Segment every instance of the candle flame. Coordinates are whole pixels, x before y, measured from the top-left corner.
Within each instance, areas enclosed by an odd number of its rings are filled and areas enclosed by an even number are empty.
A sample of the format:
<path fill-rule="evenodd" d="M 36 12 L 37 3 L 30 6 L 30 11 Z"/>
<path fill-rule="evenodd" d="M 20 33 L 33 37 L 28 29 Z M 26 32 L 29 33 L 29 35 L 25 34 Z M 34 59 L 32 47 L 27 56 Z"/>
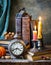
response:
<path fill-rule="evenodd" d="M 43 20 L 42 19 L 41 15 L 40 17 L 39 15 L 39 21 Z"/>
<path fill-rule="evenodd" d="M 36 29 L 36 24 L 34 27 L 35 31 Z"/>

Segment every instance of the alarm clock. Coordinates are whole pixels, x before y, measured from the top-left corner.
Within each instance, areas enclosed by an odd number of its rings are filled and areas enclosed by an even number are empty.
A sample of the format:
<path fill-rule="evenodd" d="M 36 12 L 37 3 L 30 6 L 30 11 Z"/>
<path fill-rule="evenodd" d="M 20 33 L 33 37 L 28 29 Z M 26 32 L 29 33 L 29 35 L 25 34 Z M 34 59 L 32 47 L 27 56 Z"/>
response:
<path fill-rule="evenodd" d="M 12 58 L 14 57 L 17 58 L 21 56 L 25 56 L 24 55 L 27 50 L 26 51 L 26 46 L 24 42 L 25 41 L 20 40 L 16 40 L 18 39 L 11 41 L 9 44 L 8 49 L 10 53 Z"/>

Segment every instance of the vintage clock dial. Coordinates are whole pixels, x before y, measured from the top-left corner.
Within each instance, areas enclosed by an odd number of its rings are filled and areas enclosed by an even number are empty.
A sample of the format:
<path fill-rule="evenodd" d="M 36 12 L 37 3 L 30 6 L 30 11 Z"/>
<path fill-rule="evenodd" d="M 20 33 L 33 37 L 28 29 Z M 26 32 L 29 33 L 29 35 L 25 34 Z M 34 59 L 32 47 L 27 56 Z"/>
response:
<path fill-rule="evenodd" d="M 16 43 L 15 41 L 15 43 L 11 45 L 11 50 L 13 54 L 18 55 L 23 54 L 21 53 L 25 50 L 24 49 L 23 45 L 18 42 Z"/>
<path fill-rule="evenodd" d="M 11 55 L 16 56 L 14 57 L 18 57 L 24 54 L 26 49 L 26 47 L 25 43 L 21 40 L 14 40 L 9 44 L 8 49 Z"/>

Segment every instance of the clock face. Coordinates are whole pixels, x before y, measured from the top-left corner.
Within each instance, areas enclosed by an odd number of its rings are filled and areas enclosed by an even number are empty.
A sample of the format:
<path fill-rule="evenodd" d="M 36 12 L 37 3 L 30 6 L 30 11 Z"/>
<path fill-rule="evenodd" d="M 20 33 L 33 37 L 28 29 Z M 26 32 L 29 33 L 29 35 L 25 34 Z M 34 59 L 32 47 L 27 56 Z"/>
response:
<path fill-rule="evenodd" d="M 20 43 L 22 42 L 16 42 L 12 43 L 12 44 L 10 48 L 12 54 L 17 56 L 22 54 L 24 50 L 24 48 L 23 44 Z"/>

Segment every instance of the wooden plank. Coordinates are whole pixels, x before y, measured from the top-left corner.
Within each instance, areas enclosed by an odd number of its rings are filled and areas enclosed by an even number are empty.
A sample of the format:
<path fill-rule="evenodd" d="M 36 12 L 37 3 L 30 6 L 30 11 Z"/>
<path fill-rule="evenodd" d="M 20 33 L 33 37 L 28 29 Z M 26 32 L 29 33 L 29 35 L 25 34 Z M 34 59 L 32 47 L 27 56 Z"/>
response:
<path fill-rule="evenodd" d="M 20 59 L 22 60 L 18 59 L 20 60 L 16 59 L 0 59 L 0 64 L 2 62 L 3 63 L 7 63 L 5 62 L 10 63 L 29 63 L 40 62 L 51 62 L 51 60 L 39 60 L 35 61 L 25 60 Z"/>

